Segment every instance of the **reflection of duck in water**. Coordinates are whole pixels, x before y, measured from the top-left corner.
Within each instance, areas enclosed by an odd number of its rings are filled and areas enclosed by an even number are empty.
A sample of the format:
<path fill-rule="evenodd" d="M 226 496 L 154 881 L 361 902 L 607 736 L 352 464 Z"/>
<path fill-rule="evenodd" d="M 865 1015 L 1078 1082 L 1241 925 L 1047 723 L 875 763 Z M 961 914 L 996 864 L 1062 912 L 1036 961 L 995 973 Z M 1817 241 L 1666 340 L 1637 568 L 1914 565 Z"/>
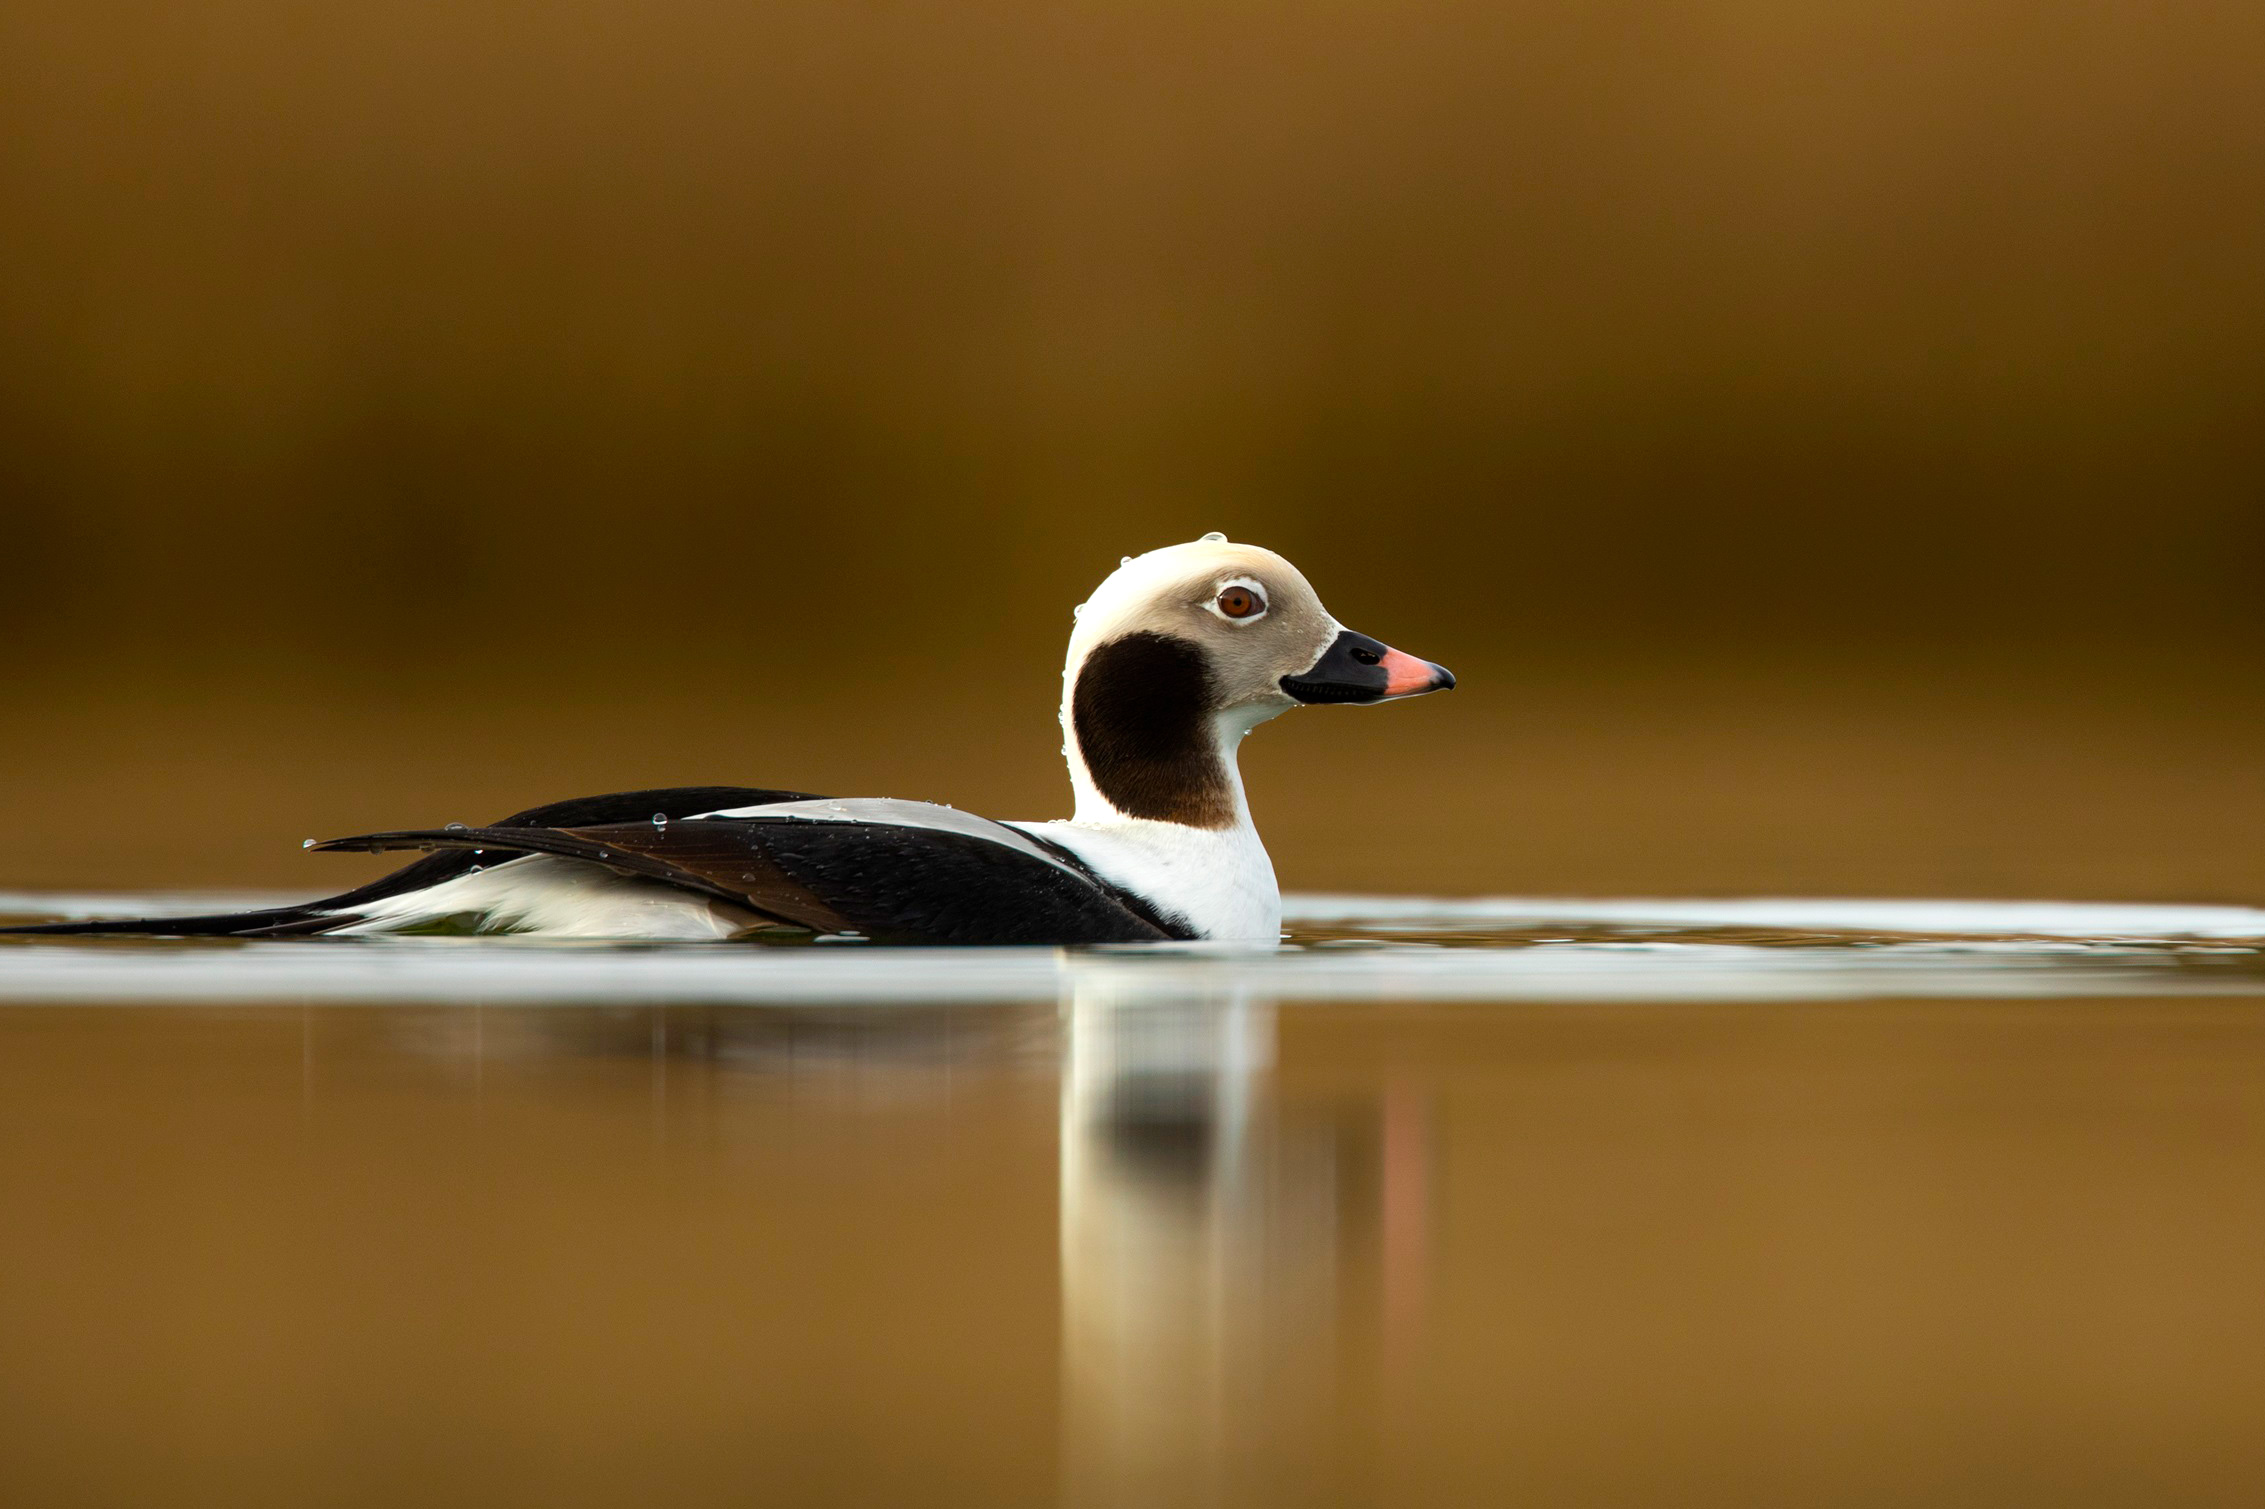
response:
<path fill-rule="evenodd" d="M 1370 703 L 1454 686 L 1451 673 L 1338 626 L 1298 570 L 1273 552 L 1212 536 L 1126 560 L 1080 610 L 1069 648 L 1061 719 L 1077 809 L 1069 821 L 1001 824 L 933 804 L 889 799 L 826 800 L 786 791 L 726 787 L 673 788 L 613 794 L 537 807 L 491 826 L 386 832 L 314 845 L 329 850 L 434 851 L 382 880 L 316 903 L 220 916 L 57 923 L 27 931 L 264 936 L 420 931 L 447 927 L 585 937 L 711 939 L 778 927 L 919 943 L 1070 943 L 1202 938 L 1272 944 L 1280 925 L 1276 878 L 1250 818 L 1236 762 L 1236 745 L 1252 728 L 1300 703 Z"/>
<path fill-rule="evenodd" d="M 1299 1071 L 1297 1037 L 1278 1038 L 1275 1001 L 1235 988 L 1208 991 L 1102 953 L 1071 960 L 1064 998 L 1059 1207 L 1062 1501 L 1098 1509 L 1165 1504 L 1327 1503 L 1344 1498 L 1343 1460 L 1330 1451 L 1349 1409 L 1363 1406 L 1378 1360 L 1397 1364 L 1421 1329 L 1430 1211 L 1421 1125 L 1429 1113 L 1389 1071 L 1368 1062 L 1356 1077 L 1324 1047 Z"/>

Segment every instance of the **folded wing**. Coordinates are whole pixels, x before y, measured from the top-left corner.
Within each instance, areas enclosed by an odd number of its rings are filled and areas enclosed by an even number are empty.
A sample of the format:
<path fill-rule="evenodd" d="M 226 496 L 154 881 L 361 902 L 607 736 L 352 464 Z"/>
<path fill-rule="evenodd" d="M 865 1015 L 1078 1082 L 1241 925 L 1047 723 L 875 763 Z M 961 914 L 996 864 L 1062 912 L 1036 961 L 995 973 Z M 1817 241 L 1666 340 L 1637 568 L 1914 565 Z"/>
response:
<path fill-rule="evenodd" d="M 798 797 L 736 806 L 680 819 L 549 824 L 523 822 L 366 834 L 316 845 L 322 850 L 381 851 L 424 850 L 462 862 L 496 864 L 520 855 L 545 855 L 603 866 L 616 872 L 727 903 L 775 922 L 823 933 L 853 932 L 884 941 L 951 944 L 1042 944 L 1133 942 L 1190 936 L 1185 929 L 1093 875 L 1068 854 L 1015 829 L 932 804 L 886 800 L 830 801 Z"/>

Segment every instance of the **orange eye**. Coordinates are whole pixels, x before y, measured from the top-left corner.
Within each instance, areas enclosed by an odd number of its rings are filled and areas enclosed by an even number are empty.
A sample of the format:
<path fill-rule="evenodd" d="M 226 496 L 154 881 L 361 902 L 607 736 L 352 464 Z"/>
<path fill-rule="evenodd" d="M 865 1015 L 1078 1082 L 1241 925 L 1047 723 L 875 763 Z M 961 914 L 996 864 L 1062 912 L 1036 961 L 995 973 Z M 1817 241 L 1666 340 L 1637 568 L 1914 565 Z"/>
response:
<path fill-rule="evenodd" d="M 1216 605 L 1221 614 L 1231 619 L 1246 619 L 1263 612 L 1266 606 L 1264 598 L 1254 589 L 1239 584 L 1229 586 L 1222 590 L 1216 600 Z"/>

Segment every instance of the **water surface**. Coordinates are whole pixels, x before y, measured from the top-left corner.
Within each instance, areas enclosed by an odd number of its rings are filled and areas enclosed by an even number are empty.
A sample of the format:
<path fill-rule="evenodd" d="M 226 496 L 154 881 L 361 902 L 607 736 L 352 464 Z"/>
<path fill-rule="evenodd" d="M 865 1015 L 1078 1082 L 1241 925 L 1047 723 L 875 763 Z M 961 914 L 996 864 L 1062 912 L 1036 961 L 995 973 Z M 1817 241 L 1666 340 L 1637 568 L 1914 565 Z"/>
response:
<path fill-rule="evenodd" d="M 455 939 L 284 944 L 16 943 L 0 950 L 0 1472 L 11 1502 L 1291 1504 L 2255 1503 L 2265 1466 L 2254 1423 L 2265 1396 L 2265 914 L 2238 909 L 1810 903 L 1430 903 L 1312 896 L 1293 903 L 1289 950 L 895 951 L 849 946 L 608 948 Z M 151 898 L 3 898 L 0 911 L 129 910 Z"/>

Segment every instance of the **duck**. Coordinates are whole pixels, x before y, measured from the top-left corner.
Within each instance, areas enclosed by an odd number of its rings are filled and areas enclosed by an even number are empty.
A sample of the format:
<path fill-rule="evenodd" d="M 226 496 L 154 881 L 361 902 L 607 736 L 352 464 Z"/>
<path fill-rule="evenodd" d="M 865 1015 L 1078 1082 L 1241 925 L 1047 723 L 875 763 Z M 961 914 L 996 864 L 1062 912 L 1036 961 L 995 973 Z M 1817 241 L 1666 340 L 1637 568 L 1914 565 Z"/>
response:
<path fill-rule="evenodd" d="M 1236 756 L 1242 740 L 1261 725 L 1299 706 L 1370 706 L 1455 687 L 1451 672 L 1340 625 L 1299 570 L 1276 552 L 1215 534 L 1125 558 L 1074 613 L 1059 716 L 1075 807 L 1067 819 L 1000 822 L 924 800 L 826 797 L 785 789 L 700 785 L 619 792 L 534 806 L 493 823 L 367 833 L 305 844 L 322 852 L 422 853 L 377 881 L 305 904 L 215 915 L 71 921 L 8 929 L 19 933 L 286 938 L 461 933 L 652 941 L 816 938 L 924 945 L 1061 945 L 1204 941 L 1274 947 L 1281 936 L 1281 900 L 1274 869 L 1252 818 Z"/>

